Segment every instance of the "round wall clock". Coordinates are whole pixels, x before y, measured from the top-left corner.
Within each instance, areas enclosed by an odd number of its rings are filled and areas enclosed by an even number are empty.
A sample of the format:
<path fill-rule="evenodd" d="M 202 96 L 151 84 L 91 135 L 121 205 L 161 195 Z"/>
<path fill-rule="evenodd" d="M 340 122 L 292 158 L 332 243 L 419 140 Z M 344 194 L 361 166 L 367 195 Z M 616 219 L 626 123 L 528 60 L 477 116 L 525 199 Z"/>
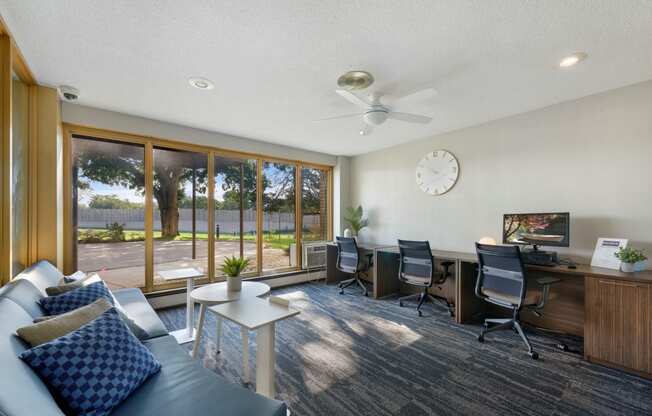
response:
<path fill-rule="evenodd" d="M 417 165 L 416 170 L 416 181 L 422 191 L 434 195 L 441 195 L 449 191 L 456 184 L 459 173 L 459 163 L 453 154 L 444 150 L 436 150 L 424 156 Z"/>

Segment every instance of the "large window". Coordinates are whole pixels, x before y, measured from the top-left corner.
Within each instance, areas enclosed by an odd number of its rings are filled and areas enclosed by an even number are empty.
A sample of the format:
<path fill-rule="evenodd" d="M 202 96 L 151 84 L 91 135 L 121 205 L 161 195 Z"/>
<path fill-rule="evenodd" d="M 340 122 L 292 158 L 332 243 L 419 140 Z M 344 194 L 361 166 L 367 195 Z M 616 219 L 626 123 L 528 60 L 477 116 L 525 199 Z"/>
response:
<path fill-rule="evenodd" d="M 145 150 L 143 145 L 133 144 L 77 136 L 72 138 L 72 186 L 73 196 L 72 219 L 77 243 L 74 247 L 78 269 L 88 272 L 98 272 L 111 288 L 140 287 L 145 286 L 145 227 L 144 166 Z"/>
<path fill-rule="evenodd" d="M 328 180 L 329 172 L 324 169 L 305 167 L 301 170 L 301 178 L 302 182 L 301 193 L 302 215 L 302 241 L 326 241 L 328 238 L 328 214 L 329 210 L 328 197 Z"/>
<path fill-rule="evenodd" d="M 265 161 L 263 165 L 263 222 L 262 226 L 263 232 L 263 273 L 296 267 L 296 192 L 295 188 L 296 172 L 296 165 Z"/>
<path fill-rule="evenodd" d="M 192 267 L 208 275 L 208 187 L 207 154 L 159 147 L 153 147 L 153 189 L 154 271 L 154 285 L 165 283 L 160 276 L 160 271 Z"/>
<path fill-rule="evenodd" d="M 257 212 L 256 208 L 257 196 L 256 190 L 257 178 L 257 161 L 253 159 L 239 159 L 215 156 L 215 191 L 214 195 L 215 203 L 215 252 L 216 276 L 223 276 L 220 268 L 225 258 L 230 256 L 245 257 L 249 259 L 249 264 L 244 273 L 255 273 L 257 269 Z"/>
<path fill-rule="evenodd" d="M 28 116 L 29 112 L 28 101 L 28 87 L 14 75 L 12 82 L 12 123 L 11 158 L 12 162 L 11 169 L 11 210 L 12 214 L 11 261 L 12 277 L 22 271 L 27 265 L 28 239 L 28 208 L 27 203 L 28 163 Z"/>
<path fill-rule="evenodd" d="M 225 280 L 221 267 L 226 257 L 244 257 L 250 260 L 243 277 L 276 274 L 299 269 L 302 261 L 302 244 L 330 239 L 330 168 L 304 165 L 300 162 L 274 160 L 146 137 L 65 125 L 68 170 L 71 201 L 65 201 L 66 223 L 71 225 L 73 237 L 65 245 L 66 272 L 77 270 L 99 273 L 112 288 L 141 287 L 147 291 L 166 289 L 183 285 L 184 281 L 166 281 L 164 271 L 193 267 L 203 272 L 208 282 Z"/>

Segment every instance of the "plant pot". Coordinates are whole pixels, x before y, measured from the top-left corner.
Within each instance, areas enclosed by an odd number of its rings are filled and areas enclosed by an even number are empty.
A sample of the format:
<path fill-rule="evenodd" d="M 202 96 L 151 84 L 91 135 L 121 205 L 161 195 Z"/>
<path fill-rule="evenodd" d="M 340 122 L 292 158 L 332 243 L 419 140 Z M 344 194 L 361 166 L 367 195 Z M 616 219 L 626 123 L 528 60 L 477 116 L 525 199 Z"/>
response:
<path fill-rule="evenodd" d="M 633 273 L 635 270 L 635 264 L 637 263 L 630 263 L 622 262 L 620 267 L 622 272 L 629 273 Z"/>
<path fill-rule="evenodd" d="M 232 292 L 236 292 L 241 291 L 242 283 L 242 279 L 241 275 L 236 277 L 227 277 L 227 290 Z"/>
<path fill-rule="evenodd" d="M 647 260 L 642 260 L 644 261 L 641 261 L 634 263 L 634 272 L 638 272 L 646 270 L 647 266 L 648 265 Z"/>

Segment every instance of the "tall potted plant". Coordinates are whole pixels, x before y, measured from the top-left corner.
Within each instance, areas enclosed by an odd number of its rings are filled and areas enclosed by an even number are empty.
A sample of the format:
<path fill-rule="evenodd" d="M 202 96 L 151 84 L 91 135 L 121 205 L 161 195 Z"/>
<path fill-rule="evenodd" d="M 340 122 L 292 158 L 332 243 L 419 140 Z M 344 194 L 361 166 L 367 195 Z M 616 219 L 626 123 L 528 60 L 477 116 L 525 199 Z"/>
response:
<path fill-rule="evenodd" d="M 634 248 L 626 247 L 621 249 L 615 253 L 615 256 L 622 261 L 621 267 L 621 271 L 630 273 L 633 272 L 645 270 L 647 257 L 643 252 L 644 251 Z"/>
<path fill-rule="evenodd" d="M 224 272 L 227 277 L 227 291 L 240 291 L 242 284 L 242 278 L 240 275 L 242 271 L 244 271 L 249 264 L 249 259 L 245 258 L 232 256 L 225 258 L 223 263 L 221 267 L 221 271 Z"/>
<path fill-rule="evenodd" d="M 360 205 L 356 208 L 350 207 L 346 208 L 344 216 L 344 220 L 349 224 L 353 232 L 353 236 L 357 237 L 360 231 L 364 228 L 368 226 L 368 219 L 363 217 L 363 209 Z"/>

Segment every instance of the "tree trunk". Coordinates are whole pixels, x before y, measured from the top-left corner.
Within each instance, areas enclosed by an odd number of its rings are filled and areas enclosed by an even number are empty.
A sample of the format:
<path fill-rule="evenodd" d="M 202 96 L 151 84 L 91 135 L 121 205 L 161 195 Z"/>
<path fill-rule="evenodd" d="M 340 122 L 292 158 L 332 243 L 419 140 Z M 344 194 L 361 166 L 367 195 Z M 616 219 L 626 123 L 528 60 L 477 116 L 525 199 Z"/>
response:
<path fill-rule="evenodd" d="M 173 238 L 179 235 L 179 214 L 178 203 L 179 179 L 182 172 L 180 168 L 169 168 L 161 167 L 155 170 L 156 176 L 156 180 L 158 183 L 154 190 L 154 196 L 157 201 L 159 209 L 161 222 L 161 230 L 162 238 Z"/>
<path fill-rule="evenodd" d="M 163 238 L 167 238 L 176 237 L 179 233 L 179 212 L 176 202 L 173 206 L 164 208 L 160 208 L 161 228 Z"/>

